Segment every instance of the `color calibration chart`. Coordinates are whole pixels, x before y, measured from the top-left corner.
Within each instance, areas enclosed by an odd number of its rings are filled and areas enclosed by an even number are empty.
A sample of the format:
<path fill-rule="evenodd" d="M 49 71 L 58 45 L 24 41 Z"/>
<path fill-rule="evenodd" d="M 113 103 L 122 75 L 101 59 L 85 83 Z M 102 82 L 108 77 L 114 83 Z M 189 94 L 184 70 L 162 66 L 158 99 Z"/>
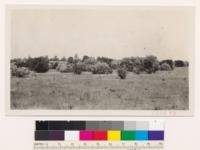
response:
<path fill-rule="evenodd" d="M 80 150 L 82 149 L 87 150 L 92 149 L 97 150 L 105 150 L 109 149 L 120 150 L 163 150 L 164 146 L 164 125 L 163 121 L 159 120 L 145 121 L 61 121 L 55 120 L 57 121 L 36 121 L 35 126 L 35 133 L 34 150 L 65 150 L 69 149 L 76 150 Z"/>

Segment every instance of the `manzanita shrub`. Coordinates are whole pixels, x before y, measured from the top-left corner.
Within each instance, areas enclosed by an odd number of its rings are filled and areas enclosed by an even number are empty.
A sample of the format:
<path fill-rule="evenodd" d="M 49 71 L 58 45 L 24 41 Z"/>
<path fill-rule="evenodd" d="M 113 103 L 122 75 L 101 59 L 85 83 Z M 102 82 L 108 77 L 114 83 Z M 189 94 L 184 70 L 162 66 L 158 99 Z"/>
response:
<path fill-rule="evenodd" d="M 118 76 L 122 79 L 125 79 L 127 75 L 127 73 L 126 69 L 122 68 L 119 68 L 117 71 Z"/>
<path fill-rule="evenodd" d="M 107 63 L 103 63 L 99 62 L 93 66 L 92 73 L 95 74 L 108 74 L 112 73 L 112 70 Z"/>

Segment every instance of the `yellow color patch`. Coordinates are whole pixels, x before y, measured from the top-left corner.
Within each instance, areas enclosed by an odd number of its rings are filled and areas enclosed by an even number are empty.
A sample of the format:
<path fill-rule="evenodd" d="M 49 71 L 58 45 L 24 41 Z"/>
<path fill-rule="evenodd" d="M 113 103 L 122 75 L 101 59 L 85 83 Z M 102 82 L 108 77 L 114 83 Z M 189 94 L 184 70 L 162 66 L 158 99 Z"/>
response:
<path fill-rule="evenodd" d="M 121 137 L 121 131 L 117 130 L 109 130 L 107 133 L 107 137 L 108 141 L 120 141 Z"/>

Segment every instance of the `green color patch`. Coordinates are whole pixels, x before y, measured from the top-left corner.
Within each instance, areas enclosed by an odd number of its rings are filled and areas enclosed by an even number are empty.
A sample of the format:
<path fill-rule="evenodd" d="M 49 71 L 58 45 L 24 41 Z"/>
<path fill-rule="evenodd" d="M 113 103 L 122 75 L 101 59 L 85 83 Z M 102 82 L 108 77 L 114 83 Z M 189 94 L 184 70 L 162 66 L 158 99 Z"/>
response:
<path fill-rule="evenodd" d="M 121 131 L 121 140 L 135 140 L 135 131 Z"/>

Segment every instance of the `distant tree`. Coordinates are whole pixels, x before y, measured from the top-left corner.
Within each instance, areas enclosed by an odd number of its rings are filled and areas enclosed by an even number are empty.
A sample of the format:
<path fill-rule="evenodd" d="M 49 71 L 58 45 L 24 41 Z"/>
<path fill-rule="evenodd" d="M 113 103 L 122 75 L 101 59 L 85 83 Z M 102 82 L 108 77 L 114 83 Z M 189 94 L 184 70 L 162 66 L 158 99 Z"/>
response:
<path fill-rule="evenodd" d="M 104 57 L 97 57 L 97 61 L 103 63 L 105 63 L 109 65 L 110 68 L 111 66 L 111 62 L 114 60 L 112 58 Z"/>
<path fill-rule="evenodd" d="M 66 73 L 71 72 L 73 72 L 73 64 L 65 62 L 60 62 L 57 67 L 56 69 L 60 72 Z"/>
<path fill-rule="evenodd" d="M 120 66 L 121 60 L 113 60 L 111 63 L 111 68 L 114 69 L 118 69 Z"/>
<path fill-rule="evenodd" d="M 74 65 L 75 64 L 79 62 L 80 60 L 77 54 L 75 54 L 73 60 Z"/>
<path fill-rule="evenodd" d="M 142 65 L 144 60 L 144 58 L 142 57 L 131 57 L 130 59 L 131 59 L 133 63 L 134 61 L 134 65 Z"/>
<path fill-rule="evenodd" d="M 58 62 L 60 61 L 49 61 L 49 69 L 56 69 L 58 65 Z"/>
<path fill-rule="evenodd" d="M 157 71 L 159 67 L 159 64 L 156 56 L 150 55 L 148 57 L 147 55 L 144 59 L 143 64 L 146 72 L 149 73 L 153 73 Z"/>
<path fill-rule="evenodd" d="M 59 61 L 59 58 L 56 56 L 52 57 L 54 58 L 50 58 L 50 61 Z"/>
<path fill-rule="evenodd" d="M 82 63 L 83 62 L 89 58 L 89 56 L 85 55 L 84 55 L 82 59 Z"/>
<path fill-rule="evenodd" d="M 99 62 L 93 66 L 92 73 L 95 74 L 108 74 L 112 73 L 112 69 L 110 68 L 108 64 L 103 62 L 104 63 Z"/>
<path fill-rule="evenodd" d="M 15 59 L 11 59 L 11 63 L 16 63 L 14 64 L 18 67 L 27 67 L 27 60 L 25 57 L 24 59 L 18 58 L 13 58 Z"/>
<path fill-rule="evenodd" d="M 136 65 L 135 67 L 134 65 L 133 72 L 136 74 L 140 74 L 140 73 L 145 71 L 145 69 L 143 65 Z"/>
<path fill-rule="evenodd" d="M 66 57 L 62 57 L 61 60 L 62 61 L 67 61 Z"/>
<path fill-rule="evenodd" d="M 84 69 L 84 64 L 81 62 L 76 62 L 78 63 L 74 64 L 73 69 L 74 74 L 79 74 L 80 75 Z"/>
<path fill-rule="evenodd" d="M 74 59 L 79 59 L 78 54 L 75 54 L 74 57 Z"/>
<path fill-rule="evenodd" d="M 74 61 L 73 57 L 68 57 L 67 62 L 69 63 L 73 63 Z"/>
<path fill-rule="evenodd" d="M 123 58 L 120 63 L 120 67 L 123 68 L 125 68 L 127 71 L 132 72 L 133 71 L 134 63 L 131 59 L 130 57 L 125 57 L 127 58 Z"/>
<path fill-rule="evenodd" d="M 144 59 L 146 58 L 140 57 L 131 57 L 132 62 L 134 63 L 133 66 L 133 72 L 137 74 L 140 74 L 141 72 L 145 72 L 144 63 Z"/>
<path fill-rule="evenodd" d="M 96 59 L 94 57 L 90 57 L 84 60 L 85 65 L 86 64 L 89 65 L 93 65 L 97 63 Z"/>

